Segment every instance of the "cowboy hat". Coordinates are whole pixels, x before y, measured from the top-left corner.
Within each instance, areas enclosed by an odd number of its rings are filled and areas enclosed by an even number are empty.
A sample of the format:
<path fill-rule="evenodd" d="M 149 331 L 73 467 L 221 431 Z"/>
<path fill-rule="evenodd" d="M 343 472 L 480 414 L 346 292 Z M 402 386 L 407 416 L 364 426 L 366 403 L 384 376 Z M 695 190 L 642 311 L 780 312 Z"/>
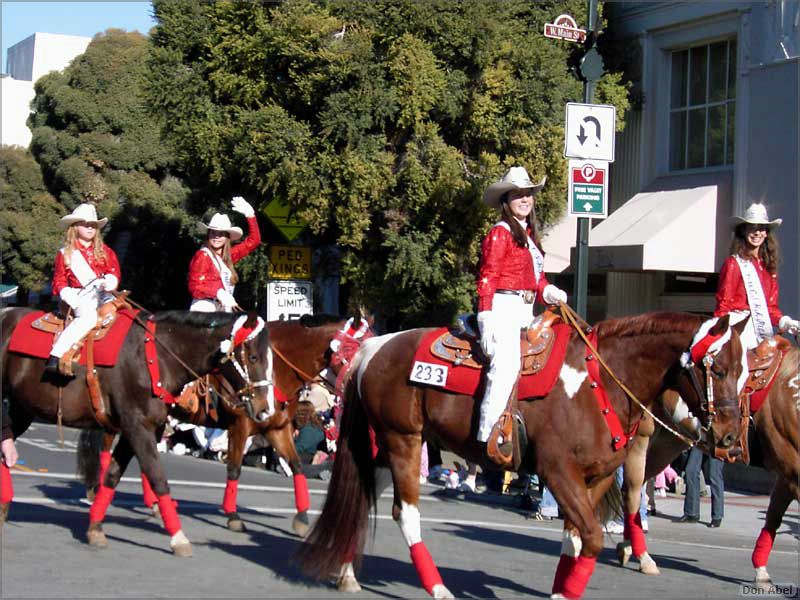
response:
<path fill-rule="evenodd" d="M 238 227 L 232 226 L 230 219 L 226 214 L 215 213 L 207 225 L 202 222 L 198 222 L 198 229 L 201 233 L 205 233 L 209 230 L 225 232 L 229 234 L 231 240 L 234 241 L 242 237 L 243 233 L 242 229 Z"/>
<path fill-rule="evenodd" d="M 520 166 L 516 166 L 508 169 L 501 179 L 489 186 L 485 191 L 483 195 L 483 199 L 484 203 L 493 208 L 499 208 L 502 195 L 509 191 L 519 189 L 531 189 L 534 195 L 538 193 L 544 186 L 546 181 L 546 175 L 540 182 L 536 183 L 532 182 L 525 168 Z"/>
<path fill-rule="evenodd" d="M 730 218 L 730 223 L 731 227 L 735 227 L 741 224 L 753 224 L 766 225 L 770 228 L 780 226 L 782 222 L 781 218 L 770 221 L 768 215 L 766 207 L 760 203 L 753 203 L 746 209 L 743 217 L 734 216 Z"/>
<path fill-rule="evenodd" d="M 86 203 L 82 203 L 74 209 L 72 213 L 63 217 L 59 220 L 59 224 L 64 228 L 68 227 L 78 222 L 94 223 L 98 229 L 104 227 L 108 220 L 107 218 L 99 219 L 94 205 Z"/>

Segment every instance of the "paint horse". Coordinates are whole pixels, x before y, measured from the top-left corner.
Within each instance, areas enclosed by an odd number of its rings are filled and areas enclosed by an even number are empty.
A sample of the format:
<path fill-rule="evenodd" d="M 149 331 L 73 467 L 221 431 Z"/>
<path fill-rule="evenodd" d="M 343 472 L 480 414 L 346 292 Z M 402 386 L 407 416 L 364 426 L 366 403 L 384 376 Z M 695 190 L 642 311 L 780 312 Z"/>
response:
<path fill-rule="evenodd" d="M 371 335 L 367 321 L 358 316 L 348 319 L 325 315 L 305 315 L 299 320 L 267 322 L 272 354 L 271 363 L 278 404 L 273 415 L 263 422 L 256 422 L 235 403 L 235 393 L 230 384 L 223 378 L 218 381 L 220 400 L 217 406 L 218 417 L 213 421 L 204 402 L 199 403 L 198 411 L 189 418 L 191 423 L 226 429 L 228 434 L 227 478 L 222 507 L 227 520 L 227 527 L 233 531 L 242 532 L 246 529 L 237 509 L 237 492 L 247 437 L 262 433 L 274 450 L 287 461 L 292 471 L 297 513 L 293 520 L 293 529 L 300 537 L 308 532 L 308 509 L 310 505 L 308 486 L 294 442 L 292 422 L 297 405 L 295 401 L 312 381 L 326 381 L 319 375 L 328 365 L 332 354 L 331 341 L 349 332 Z M 111 457 L 107 449 L 100 452 L 98 465 L 97 442 L 82 435 L 82 441 L 79 445 L 79 469 L 88 488 L 93 487 L 98 473 L 104 471 Z M 145 504 L 157 513 L 158 505 L 148 480 L 143 474 L 142 483 Z M 115 449 L 114 460 L 121 468 L 115 469 L 114 477 L 118 482 L 131 458 L 118 455 Z M 182 421 L 188 416 L 177 406 L 171 413 Z M 362 322 L 367 326 L 361 329 Z"/>
<path fill-rule="evenodd" d="M 156 496 L 164 526 L 170 536 L 170 546 L 176 556 L 191 556 L 191 544 L 182 530 L 164 471 L 158 457 L 156 442 L 165 427 L 168 407 L 159 395 L 176 394 L 192 379 L 218 369 L 236 390 L 236 400 L 251 418 L 259 422 L 266 422 L 275 412 L 269 355 L 269 333 L 256 313 L 240 314 L 194 313 L 186 311 L 168 311 L 151 314 L 140 312 L 126 334 L 114 366 L 95 368 L 110 427 L 120 432 L 119 453 L 136 457 Z M 9 351 L 9 344 L 16 326 L 31 328 L 28 323 L 37 311 L 25 308 L 7 308 L 0 312 L 0 355 L 3 390 L 9 401 L 9 412 L 15 439 L 23 434 L 35 418 L 72 427 L 97 429 L 98 423 L 87 386 L 85 366 L 76 367 L 74 380 L 44 373 L 45 360 Z M 120 467 L 112 462 L 91 507 L 87 537 L 94 546 L 105 540 L 102 522 L 119 478 L 113 475 Z M 152 377 L 147 365 L 156 366 L 157 378 Z M 9 506 L 4 502 L 3 521 Z M 118 319 L 135 317 L 121 313 Z"/>
<path fill-rule="evenodd" d="M 317 578 L 337 577 L 340 591 L 359 590 L 352 564 L 362 555 L 370 510 L 389 482 L 394 483 L 393 517 L 400 527 L 424 589 L 435 598 L 452 598 L 421 538 L 419 502 L 419 468 L 423 431 L 471 462 L 484 462 L 486 446 L 475 441 L 480 397 L 453 394 L 409 382 L 416 350 L 432 329 L 416 329 L 367 340 L 357 355 L 346 386 L 345 404 L 336 460 L 323 511 L 297 555 L 303 569 Z M 538 473 L 553 493 L 565 515 L 564 541 L 552 591 L 556 596 L 581 597 L 590 578 L 603 542 L 603 529 L 594 511 L 614 481 L 614 470 L 626 459 L 628 443 L 643 410 L 628 398 L 607 374 L 596 371 L 590 363 L 598 358 L 572 330 L 557 381 L 547 396 L 518 404 L 527 435 L 527 447 L 521 463 L 526 471 Z M 727 317 L 707 323 L 690 314 L 654 313 L 602 322 L 590 332 L 589 339 L 619 378 L 627 384 L 644 407 L 649 407 L 664 389 L 679 389 L 698 412 L 710 389 L 716 400 L 716 414 L 710 429 L 719 446 L 731 445 L 737 437 L 740 420 L 736 384 L 742 367 L 742 349 L 738 333 L 729 328 Z M 625 439 L 612 438 L 608 424 L 613 417 L 624 426 Z M 706 369 L 696 361 L 679 360 L 693 348 Z M 597 389 L 606 393 L 607 409 L 599 409 Z M 377 454 L 372 453 L 372 438 L 377 446 Z"/>
<path fill-rule="evenodd" d="M 761 531 L 752 554 L 755 587 L 768 591 L 772 581 L 767 571 L 767 563 L 776 533 L 792 500 L 800 501 L 800 430 L 798 426 L 800 407 L 800 348 L 787 344 L 771 382 L 762 395 L 757 392 L 747 397 L 757 445 L 761 450 L 760 464 L 777 475 L 771 495 L 764 526 Z M 639 490 L 643 482 L 659 473 L 687 447 L 661 427 L 647 429 L 640 427 L 639 435 L 630 452 L 625 465 L 625 500 L 626 522 L 625 541 L 618 545 L 617 552 L 620 563 L 624 566 L 631 556 L 638 559 L 641 572 L 653 575 L 660 574 L 656 563 L 647 551 L 645 537 L 635 528 L 629 528 L 630 514 L 638 514 L 640 498 Z M 676 393 L 664 398 L 664 420 L 690 435 L 699 430 L 699 422 Z"/>

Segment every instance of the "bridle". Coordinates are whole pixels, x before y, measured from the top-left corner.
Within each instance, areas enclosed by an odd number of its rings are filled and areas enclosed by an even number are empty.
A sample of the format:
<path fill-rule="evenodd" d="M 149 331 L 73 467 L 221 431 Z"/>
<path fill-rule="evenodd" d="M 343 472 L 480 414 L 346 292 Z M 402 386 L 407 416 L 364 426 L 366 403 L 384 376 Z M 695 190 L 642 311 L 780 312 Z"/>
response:
<path fill-rule="evenodd" d="M 239 388 L 234 390 L 236 401 L 223 395 L 223 400 L 234 409 L 245 409 L 254 419 L 252 403 L 257 389 L 267 387 L 269 397 L 273 392 L 274 384 L 272 378 L 268 376 L 264 379 L 253 381 L 250 375 L 246 357 L 247 347 L 249 342 L 245 341 L 236 347 L 232 345 L 219 364 L 224 365 L 229 362 L 238 373 L 243 383 Z M 269 365 L 266 373 L 272 372 Z M 271 357 L 267 360 L 271 367 Z M 268 407 L 272 410 L 272 404 Z"/>

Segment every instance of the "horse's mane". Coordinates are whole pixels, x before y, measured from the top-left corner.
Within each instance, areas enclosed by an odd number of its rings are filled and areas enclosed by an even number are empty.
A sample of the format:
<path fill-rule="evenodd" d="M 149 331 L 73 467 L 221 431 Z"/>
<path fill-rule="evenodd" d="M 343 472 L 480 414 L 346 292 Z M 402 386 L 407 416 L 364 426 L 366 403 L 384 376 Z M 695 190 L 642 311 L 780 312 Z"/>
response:
<path fill-rule="evenodd" d="M 789 379 L 797 375 L 800 364 L 800 348 L 794 346 L 788 350 L 784 358 L 775 379 Z M 800 396 L 796 393 L 795 395 L 798 399 L 798 406 L 800 406 Z"/>
<path fill-rule="evenodd" d="M 702 321 L 701 317 L 687 313 L 661 312 L 652 312 L 634 316 L 611 319 L 601 322 L 596 325 L 597 334 L 599 338 L 614 337 L 633 337 L 645 335 L 660 335 L 670 333 L 691 333 L 696 331 Z"/>
<path fill-rule="evenodd" d="M 231 324 L 243 314 L 239 313 L 227 313 L 213 312 L 209 313 L 183 310 L 170 310 L 168 311 L 162 311 L 154 314 L 152 320 L 159 323 L 168 323 L 198 328 L 215 328 Z"/>
<path fill-rule="evenodd" d="M 315 328 L 334 323 L 342 322 L 343 318 L 340 316 L 322 313 L 313 315 L 307 314 L 300 317 L 299 321 L 302 326 L 308 328 Z"/>

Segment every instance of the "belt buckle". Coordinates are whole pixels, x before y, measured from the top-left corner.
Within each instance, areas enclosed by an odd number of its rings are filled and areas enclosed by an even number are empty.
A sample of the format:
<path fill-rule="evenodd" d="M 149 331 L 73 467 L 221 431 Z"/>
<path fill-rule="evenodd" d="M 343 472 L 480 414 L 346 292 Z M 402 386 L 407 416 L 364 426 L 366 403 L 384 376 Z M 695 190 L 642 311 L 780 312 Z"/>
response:
<path fill-rule="evenodd" d="M 526 304 L 533 304 L 535 296 L 534 292 L 530 290 L 525 290 L 520 293 L 520 294 Z"/>

